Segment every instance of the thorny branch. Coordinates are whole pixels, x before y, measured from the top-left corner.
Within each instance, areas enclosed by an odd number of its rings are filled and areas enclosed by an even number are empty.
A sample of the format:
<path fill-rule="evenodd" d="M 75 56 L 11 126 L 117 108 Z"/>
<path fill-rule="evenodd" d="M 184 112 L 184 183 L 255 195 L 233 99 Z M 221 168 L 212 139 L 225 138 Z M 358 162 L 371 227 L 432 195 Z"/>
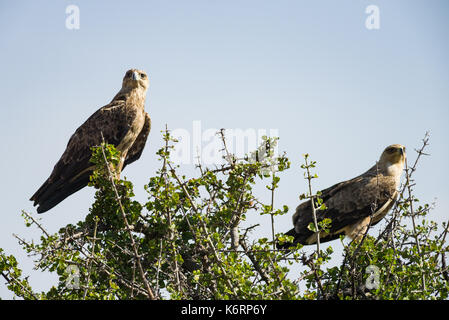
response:
<path fill-rule="evenodd" d="M 131 229 L 126 216 L 121 200 L 114 181 L 114 176 L 111 171 L 104 149 L 104 138 L 102 133 L 103 144 L 101 145 L 103 156 L 105 161 L 109 176 L 110 181 L 114 191 L 117 201 L 119 205 L 123 220 L 126 226 L 134 253 L 135 260 L 137 264 L 141 277 L 147 291 L 148 297 L 151 301 L 156 299 L 147 279 L 146 278 L 145 273 L 141 264 L 140 259 Z"/>
<path fill-rule="evenodd" d="M 376 296 L 362 286 L 363 274 L 359 264 L 362 259 L 370 260 L 374 253 L 366 250 L 364 245 L 373 243 L 367 232 L 371 226 L 371 221 L 360 239 L 345 246 L 343 261 L 339 267 L 324 270 L 323 265 L 331 258 L 327 250 L 320 251 L 320 227 L 315 200 L 320 206 L 318 193 L 314 196 L 311 185 L 313 162 L 305 161 L 308 196 L 312 204 L 317 243 L 316 251 L 310 255 L 293 250 L 288 256 L 282 251 L 271 247 L 274 242 L 274 198 L 274 173 L 272 177 L 271 202 L 271 236 L 254 240 L 248 235 L 259 224 L 243 229 L 240 222 L 250 213 L 257 213 L 258 205 L 263 205 L 267 214 L 269 207 L 251 195 L 252 167 L 240 171 L 242 163 L 229 152 L 222 129 L 221 135 L 228 164 L 214 170 L 206 169 L 199 164 L 200 178 L 187 180 L 169 160 L 169 139 L 165 139 L 165 145 L 161 150 L 162 170 L 158 171 L 158 189 L 149 197 L 155 201 L 164 199 L 146 215 L 142 212 L 137 213 L 139 220 L 130 224 L 131 213 L 126 214 L 114 175 L 102 144 L 101 151 L 107 170 L 107 177 L 112 187 L 111 200 L 114 206 L 119 205 L 120 232 L 125 235 L 124 242 L 111 237 L 97 236 L 109 232 L 108 225 L 87 223 L 80 227 L 67 227 L 60 231 L 59 238 L 40 248 L 17 237 L 26 249 L 42 256 L 37 266 L 44 270 L 49 268 L 49 262 L 61 252 L 77 252 L 79 259 L 72 255 L 64 256 L 60 261 L 69 264 L 74 264 L 86 270 L 87 285 L 82 287 L 80 298 L 87 298 L 94 294 L 97 288 L 88 284 L 105 276 L 127 290 L 126 298 L 139 298 L 162 299 L 167 287 L 173 297 L 185 299 L 246 298 L 291 299 L 302 297 L 304 281 L 318 291 L 318 299 L 329 299 L 345 297 L 364 299 Z M 398 203 L 394 206 L 392 219 L 373 245 L 391 245 L 398 253 L 406 246 L 418 247 L 423 269 L 428 260 L 442 265 L 427 276 L 422 270 L 423 283 L 410 292 L 418 294 L 431 288 L 433 278 L 439 277 L 447 282 L 449 278 L 445 257 L 447 247 L 435 252 L 429 251 L 425 240 L 430 236 L 431 230 L 422 231 L 417 219 L 431 209 L 414 206 L 412 176 L 428 142 L 427 133 L 422 148 L 417 150 L 418 156 L 412 167 L 406 167 L 406 181 L 401 187 Z M 392 267 L 384 264 L 383 279 L 385 285 L 392 281 L 397 284 L 390 295 L 399 297 L 407 288 L 405 281 L 392 271 Z M 405 205 L 410 212 L 406 217 L 412 217 L 413 230 L 397 242 L 393 233 L 401 231 L 400 221 L 403 217 Z M 2 270 L 2 277 L 21 288 L 22 296 L 37 299 L 39 298 L 17 279 L 12 278 Z M 52 237 L 37 220 L 24 212 L 25 217 L 40 229 L 47 239 Z M 239 179 L 233 186 L 221 182 L 217 177 L 234 175 Z M 396 255 L 394 261 L 404 267 L 413 266 L 413 262 Z M 287 268 L 294 263 L 305 269 L 299 276 Z M 449 230 L 447 224 L 445 230 L 436 240 L 444 244 Z M 199 192 L 190 181 L 198 181 L 204 192 Z M 248 205 L 248 194 L 251 198 L 257 205 Z M 142 250 L 144 246 L 153 250 L 151 254 Z M 154 283 L 155 291 L 150 287 L 148 278 Z M 373 212 L 378 208 L 376 203 L 373 206 Z M 220 211 L 227 204 L 230 208 Z M 109 264 L 113 260 L 120 264 Z M 123 297 L 118 293 L 115 298 Z M 223 215 L 227 215 L 225 224 Z M 137 244 L 135 239 L 142 239 Z"/>

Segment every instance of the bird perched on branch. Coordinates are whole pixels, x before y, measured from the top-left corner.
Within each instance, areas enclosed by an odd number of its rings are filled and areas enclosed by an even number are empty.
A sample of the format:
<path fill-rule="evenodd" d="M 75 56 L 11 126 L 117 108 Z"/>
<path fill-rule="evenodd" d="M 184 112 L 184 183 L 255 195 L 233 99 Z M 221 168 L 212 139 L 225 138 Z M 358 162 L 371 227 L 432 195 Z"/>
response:
<path fill-rule="evenodd" d="M 393 205 L 398 196 L 398 189 L 406 157 L 404 145 L 394 144 L 387 147 L 383 152 L 378 162 L 366 172 L 352 179 L 338 183 L 322 191 L 320 196 L 326 208 L 322 210 L 316 210 L 317 222 L 322 221 L 327 218 L 331 220 L 329 232 L 320 231 L 319 237 L 321 243 L 337 239 L 341 235 L 345 235 L 353 239 L 360 239 L 365 233 L 368 227 L 377 224 L 388 212 Z M 297 207 L 293 219 L 294 228 L 285 234 L 294 237 L 293 243 L 286 242 L 277 244 L 279 249 L 286 249 L 298 243 L 305 245 L 317 243 L 317 233 L 309 229 L 309 224 L 314 223 L 312 203 L 308 200 Z M 320 207 L 316 203 L 315 208 Z"/>
<path fill-rule="evenodd" d="M 141 70 L 133 69 L 127 71 L 123 79 L 122 87 L 109 104 L 105 105 L 89 117 L 75 132 L 71 137 L 64 152 L 49 177 L 29 200 L 34 201 L 34 206 L 38 205 L 37 212 L 42 213 L 52 208 L 69 196 L 86 186 L 95 166 L 90 162 L 92 152 L 91 147 L 100 145 L 104 139 L 105 143 L 113 144 L 122 155 L 117 170 L 118 175 L 125 166 L 140 158 L 151 127 L 151 119 L 144 109 L 146 93 L 150 83 L 147 74 Z"/>

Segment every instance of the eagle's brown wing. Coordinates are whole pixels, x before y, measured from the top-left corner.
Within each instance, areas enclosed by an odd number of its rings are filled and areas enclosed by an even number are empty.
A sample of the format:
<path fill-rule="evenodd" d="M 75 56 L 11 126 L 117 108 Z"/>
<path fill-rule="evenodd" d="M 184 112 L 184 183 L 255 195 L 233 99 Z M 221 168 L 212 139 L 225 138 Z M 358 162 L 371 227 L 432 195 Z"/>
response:
<path fill-rule="evenodd" d="M 126 165 L 127 165 L 139 159 L 144 149 L 149 133 L 151 129 L 151 121 L 150 117 L 148 113 L 145 113 L 145 120 L 144 125 L 141 131 L 132 146 L 129 150 L 128 152 L 122 169 L 124 169 Z"/>
<path fill-rule="evenodd" d="M 381 209 L 389 208 L 394 199 L 396 192 L 394 179 L 381 175 L 363 175 L 353 179 L 339 183 L 322 191 L 321 197 L 328 209 L 316 211 L 318 222 L 328 218 L 332 220 L 329 234 L 320 236 L 320 242 L 325 242 L 333 240 L 344 234 L 344 228 L 357 222 L 371 215 L 375 215 Z M 299 205 L 294 216 L 294 226 L 296 227 L 285 234 L 294 236 L 294 243 L 309 244 L 308 239 L 313 235 L 312 231 L 308 229 L 309 224 L 313 222 L 313 212 L 310 200 Z M 280 248 L 286 248 L 292 244 L 279 245 Z M 374 219 L 372 226 L 381 220 Z"/>
<path fill-rule="evenodd" d="M 117 146 L 126 134 L 129 129 L 129 124 L 132 122 L 131 115 L 124 110 L 125 100 L 114 100 L 109 104 L 99 109 L 80 126 L 71 137 L 63 154 L 55 166 L 50 176 L 31 198 L 35 205 L 39 205 L 37 212 L 41 213 L 50 209 L 70 195 L 87 185 L 93 168 L 90 162 L 91 152 L 91 147 L 101 144 L 103 135 L 106 142 Z"/>

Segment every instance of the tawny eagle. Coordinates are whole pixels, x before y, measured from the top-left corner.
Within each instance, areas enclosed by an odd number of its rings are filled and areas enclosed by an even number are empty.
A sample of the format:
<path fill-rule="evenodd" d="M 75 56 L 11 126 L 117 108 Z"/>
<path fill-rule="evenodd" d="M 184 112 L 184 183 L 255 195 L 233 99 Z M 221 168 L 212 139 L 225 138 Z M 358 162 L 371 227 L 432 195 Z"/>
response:
<path fill-rule="evenodd" d="M 352 179 L 338 183 L 322 191 L 320 196 L 327 209 L 315 211 L 318 223 L 326 218 L 332 219 L 329 232 L 320 231 L 320 242 L 327 242 L 337 238 L 341 235 L 345 235 L 353 239 L 360 239 L 365 233 L 368 227 L 377 224 L 390 210 L 398 196 L 398 189 L 405 162 L 405 146 L 394 144 L 387 147 L 383 152 L 378 162 L 366 172 Z M 300 243 L 305 245 L 317 243 L 317 234 L 309 229 L 309 224 L 314 222 L 311 199 L 302 203 L 297 207 L 292 219 L 294 227 L 285 234 L 294 237 L 294 244 Z M 291 243 L 278 244 L 278 248 L 285 249 L 293 245 Z"/>
<path fill-rule="evenodd" d="M 38 205 L 37 212 L 42 213 L 52 208 L 69 196 L 87 185 L 94 168 L 90 160 L 92 152 L 91 147 L 100 145 L 104 138 L 105 142 L 115 146 L 121 154 L 121 160 L 119 164 L 118 173 L 127 165 L 140 158 L 146 142 L 151 126 L 151 119 L 144 109 L 146 93 L 150 83 L 147 74 L 142 70 L 132 69 L 127 71 L 123 79 L 122 87 L 109 104 L 102 107 L 89 117 L 75 132 L 71 137 L 64 152 L 49 177 L 29 200 L 34 201 L 34 206 Z"/>

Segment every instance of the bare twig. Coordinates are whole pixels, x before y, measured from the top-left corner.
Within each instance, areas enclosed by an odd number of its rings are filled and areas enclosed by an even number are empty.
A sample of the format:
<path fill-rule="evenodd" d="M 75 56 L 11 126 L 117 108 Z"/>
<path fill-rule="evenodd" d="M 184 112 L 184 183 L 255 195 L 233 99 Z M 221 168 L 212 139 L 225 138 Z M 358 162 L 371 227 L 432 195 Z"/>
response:
<path fill-rule="evenodd" d="M 28 218 L 31 219 L 36 226 L 44 233 L 47 238 L 51 237 L 50 236 L 49 234 L 37 220 L 30 214 L 23 210 L 22 209 L 22 213 Z"/>
<path fill-rule="evenodd" d="M 422 268 L 424 264 L 423 261 L 421 245 L 419 239 L 419 238 L 416 227 L 415 216 L 413 204 L 413 200 L 412 191 L 410 184 L 409 168 L 408 167 L 407 161 L 406 159 L 405 164 L 406 184 L 408 192 L 409 203 L 410 209 L 410 213 L 412 222 L 413 230 L 413 234 L 420 259 L 420 264 Z M 426 281 L 424 272 L 421 273 L 422 290 L 425 291 L 426 289 Z"/>
<path fill-rule="evenodd" d="M 4 279 L 9 283 L 15 283 L 20 286 L 22 290 L 26 291 L 26 293 L 34 299 L 37 300 L 39 300 L 39 298 L 32 292 L 22 284 L 19 280 L 12 276 L 10 277 L 2 271 L 1 274 Z M 21 296 L 24 298 L 26 298 L 27 297 Z"/>
<path fill-rule="evenodd" d="M 275 187 L 275 174 L 273 171 L 272 175 L 272 179 L 271 196 L 271 211 L 270 215 L 271 219 L 271 225 L 272 239 L 273 245 L 272 243 L 273 249 L 273 250 L 276 249 L 275 233 L 274 218 L 274 205 Z"/>
<path fill-rule="evenodd" d="M 308 187 L 312 209 L 313 219 L 315 227 L 316 242 L 317 248 L 317 255 L 320 256 L 320 232 L 317 220 L 316 208 L 315 207 L 314 198 L 312 195 L 312 190 L 311 181 L 313 178 L 310 172 L 310 165 L 308 162 L 308 157 L 306 154 L 305 159 L 305 166 L 307 174 L 306 178 L 308 181 Z"/>

